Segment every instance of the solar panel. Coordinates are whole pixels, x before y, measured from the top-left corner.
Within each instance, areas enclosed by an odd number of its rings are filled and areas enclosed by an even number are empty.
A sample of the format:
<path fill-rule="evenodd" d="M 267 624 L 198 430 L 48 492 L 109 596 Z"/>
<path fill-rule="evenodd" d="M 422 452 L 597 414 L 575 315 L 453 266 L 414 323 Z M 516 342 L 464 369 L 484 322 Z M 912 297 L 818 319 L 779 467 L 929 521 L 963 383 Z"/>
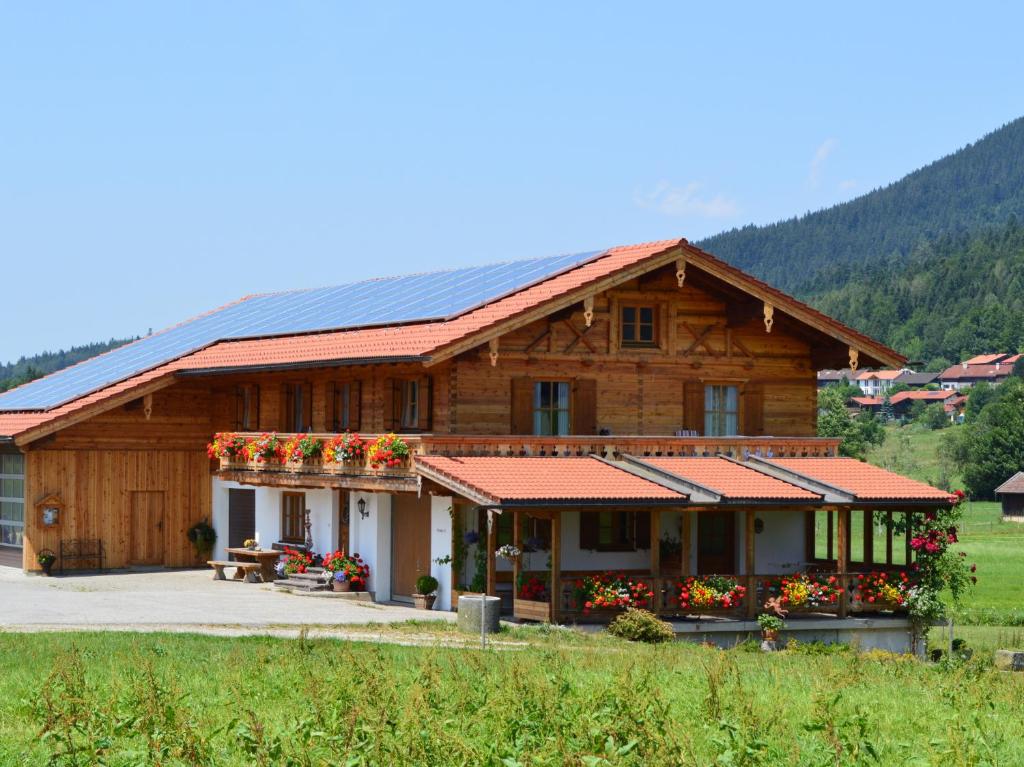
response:
<path fill-rule="evenodd" d="M 47 410 L 180 357 L 217 341 L 443 319 L 453 317 L 595 258 L 602 250 L 427 273 L 369 280 L 332 287 L 298 290 L 255 296 L 191 320 L 0 395 L 0 411 L 23 410 Z"/>

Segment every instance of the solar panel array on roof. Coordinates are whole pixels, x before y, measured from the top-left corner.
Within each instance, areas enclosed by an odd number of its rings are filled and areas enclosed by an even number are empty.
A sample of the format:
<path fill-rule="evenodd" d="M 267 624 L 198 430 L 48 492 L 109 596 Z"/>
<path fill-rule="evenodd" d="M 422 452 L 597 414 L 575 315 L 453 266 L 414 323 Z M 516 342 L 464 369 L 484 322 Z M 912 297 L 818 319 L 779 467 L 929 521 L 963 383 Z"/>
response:
<path fill-rule="evenodd" d="M 443 319 L 458 315 L 593 259 L 604 251 L 593 251 L 421 274 L 376 279 L 332 287 L 290 291 L 255 296 L 191 320 L 0 395 L 0 411 L 50 409 L 221 340 L 280 335 Z"/>

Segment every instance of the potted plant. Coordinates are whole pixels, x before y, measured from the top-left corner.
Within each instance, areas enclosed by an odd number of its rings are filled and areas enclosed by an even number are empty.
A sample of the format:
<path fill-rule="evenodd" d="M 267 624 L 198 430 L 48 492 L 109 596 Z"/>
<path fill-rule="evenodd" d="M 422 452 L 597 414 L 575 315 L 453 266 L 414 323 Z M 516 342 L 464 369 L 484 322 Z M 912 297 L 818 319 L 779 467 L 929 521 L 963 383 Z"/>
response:
<path fill-rule="evenodd" d="M 217 537 L 216 531 L 204 519 L 196 523 L 188 529 L 187 536 L 194 548 L 197 557 L 201 559 L 205 559 L 210 556 Z"/>
<path fill-rule="evenodd" d="M 243 543 L 243 547 L 251 551 L 255 551 L 259 549 L 258 542 L 254 539 L 245 539 Z"/>
<path fill-rule="evenodd" d="M 227 432 L 214 433 L 213 439 L 207 446 L 208 456 L 212 459 L 220 459 L 220 469 L 224 469 L 245 464 L 249 458 L 246 449 L 246 440 L 238 434 Z"/>
<path fill-rule="evenodd" d="M 429 575 L 421 575 L 416 582 L 416 591 L 413 595 L 416 609 L 427 610 L 432 610 L 436 598 L 436 594 L 439 584 L 436 578 Z"/>
<path fill-rule="evenodd" d="M 774 614 L 768 613 L 763 613 L 757 616 L 757 621 L 761 629 L 763 641 L 773 641 L 777 640 L 779 633 L 784 626 L 783 619 Z"/>
<path fill-rule="evenodd" d="M 511 562 L 518 560 L 522 556 L 522 551 L 517 547 L 511 544 L 505 544 L 497 549 L 495 553 L 497 557 L 505 560 Z"/>
<path fill-rule="evenodd" d="M 288 469 L 299 472 L 316 473 L 322 468 L 323 441 L 307 433 L 303 435 L 296 435 L 286 442 L 283 449 L 283 460 Z"/>
<path fill-rule="evenodd" d="M 361 591 L 365 590 L 369 574 L 369 567 L 358 554 L 347 555 L 344 551 L 339 550 L 334 552 L 328 552 L 323 556 L 321 566 L 330 576 L 332 589 L 337 592 Z"/>
<path fill-rule="evenodd" d="M 323 449 L 324 467 L 330 472 L 343 472 L 348 469 L 363 465 L 366 455 L 366 443 L 359 434 L 345 431 L 345 433 L 335 436 L 324 445 Z"/>
<path fill-rule="evenodd" d="M 734 578 L 720 575 L 709 575 L 705 576 L 691 576 L 677 584 L 679 605 L 685 611 L 690 612 L 712 610 L 729 610 L 742 605 L 747 589 Z"/>
<path fill-rule="evenodd" d="M 247 442 L 245 448 L 250 463 L 257 469 L 265 469 L 268 464 L 281 462 L 284 457 L 284 446 L 276 433 L 264 433 L 259 436 Z"/>
<path fill-rule="evenodd" d="M 889 573 L 882 571 L 873 571 L 866 574 L 858 574 L 855 593 L 856 599 L 855 607 L 861 611 L 894 611 L 906 608 L 909 593 L 914 584 L 905 572 Z"/>
<path fill-rule="evenodd" d="M 395 434 L 391 433 L 378 438 L 369 449 L 368 456 L 371 467 L 376 470 L 387 469 L 395 469 L 403 466 L 408 460 L 410 456 L 410 449 L 405 440 Z"/>
<path fill-rule="evenodd" d="M 43 549 L 36 556 L 37 563 L 42 567 L 44 574 L 48 577 L 52 575 L 52 568 L 56 560 L 56 556 L 54 552 L 48 549 Z"/>

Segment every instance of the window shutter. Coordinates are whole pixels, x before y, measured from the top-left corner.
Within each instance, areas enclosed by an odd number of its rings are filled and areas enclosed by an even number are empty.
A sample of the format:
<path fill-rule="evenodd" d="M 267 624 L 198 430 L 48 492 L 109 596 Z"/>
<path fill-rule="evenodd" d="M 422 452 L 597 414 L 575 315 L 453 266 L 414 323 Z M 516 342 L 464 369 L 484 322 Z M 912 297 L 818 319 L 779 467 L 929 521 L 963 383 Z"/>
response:
<path fill-rule="evenodd" d="M 258 431 L 261 425 L 260 418 L 261 407 L 260 388 L 259 384 L 251 386 L 250 405 L 250 411 L 251 421 L 250 426 L 254 431 Z"/>
<path fill-rule="evenodd" d="M 303 422 L 299 431 L 307 432 L 312 429 L 313 400 L 312 383 L 301 383 L 303 410 L 302 416 Z"/>
<path fill-rule="evenodd" d="M 244 387 L 240 386 L 235 386 L 235 415 L 233 429 L 237 431 L 243 429 L 244 425 L 244 409 L 245 405 L 244 396 Z"/>
<path fill-rule="evenodd" d="M 597 435 L 597 379 L 576 378 L 571 406 L 572 410 L 572 435 Z"/>
<path fill-rule="evenodd" d="M 633 515 L 635 519 L 635 548 L 642 550 L 650 549 L 652 544 L 651 537 L 651 513 L 659 513 L 657 512 L 634 512 Z"/>
<path fill-rule="evenodd" d="M 748 383 L 744 388 L 742 401 L 743 415 L 743 423 L 742 428 L 744 436 L 760 436 L 764 434 L 764 388 L 762 383 Z"/>
<path fill-rule="evenodd" d="M 684 429 L 695 432 L 699 435 L 703 435 L 704 419 L 704 385 L 698 381 L 687 381 L 684 385 Z"/>
<path fill-rule="evenodd" d="M 285 432 L 289 432 L 293 431 L 294 425 L 294 390 L 292 385 L 286 383 L 282 385 L 281 394 L 281 410 L 279 418 L 279 430 Z"/>
<path fill-rule="evenodd" d="M 533 435 L 533 399 L 534 385 L 532 380 L 528 378 L 513 378 L 511 382 L 511 433 L 517 435 Z"/>
<path fill-rule="evenodd" d="M 419 398 L 418 419 L 417 428 L 421 431 L 427 432 L 431 430 L 432 426 L 433 398 L 432 379 L 430 375 L 421 377 L 418 381 L 418 394 Z"/>
<path fill-rule="evenodd" d="M 580 527 L 580 541 L 579 545 L 582 550 L 594 550 L 598 548 L 599 528 L 599 520 L 597 512 L 581 512 L 579 521 Z"/>
<path fill-rule="evenodd" d="M 357 432 L 360 428 L 361 398 L 361 381 L 352 381 L 349 385 L 349 419 L 348 428 Z"/>
<path fill-rule="evenodd" d="M 400 383 L 397 379 L 389 378 L 384 380 L 383 401 L 383 429 L 387 432 L 393 432 L 397 431 L 400 420 L 399 411 L 401 407 L 401 392 Z"/>
<path fill-rule="evenodd" d="M 338 407 L 337 396 L 339 389 L 338 385 L 332 381 L 326 383 L 325 392 L 325 411 L 326 431 L 331 432 L 336 432 L 340 430 L 340 420 L 341 414 Z"/>

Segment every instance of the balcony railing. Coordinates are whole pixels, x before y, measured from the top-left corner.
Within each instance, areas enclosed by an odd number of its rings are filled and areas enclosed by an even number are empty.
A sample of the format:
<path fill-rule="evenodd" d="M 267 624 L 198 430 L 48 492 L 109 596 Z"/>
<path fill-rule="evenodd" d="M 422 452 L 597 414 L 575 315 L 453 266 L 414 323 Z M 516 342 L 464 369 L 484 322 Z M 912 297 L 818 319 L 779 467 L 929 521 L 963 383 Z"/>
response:
<path fill-rule="evenodd" d="M 406 434 L 401 436 L 408 446 L 412 458 L 392 467 L 373 466 L 367 453 L 362 459 L 338 463 L 315 460 L 300 462 L 259 461 L 240 459 L 221 459 L 221 469 L 324 474 L 411 476 L 416 455 L 519 457 L 524 456 L 564 457 L 594 455 L 611 459 L 626 454 L 641 457 L 676 457 L 725 455 L 738 458 L 754 455 L 762 457 L 831 457 L 838 454 L 839 439 L 810 437 L 740 437 L 602 436 L 561 436 L 553 437 L 510 435 L 494 436 Z M 337 434 L 313 433 L 313 437 L 329 442 Z M 360 435 L 368 446 L 380 436 L 376 434 Z M 260 437 L 259 433 L 238 433 L 246 440 Z M 278 434 L 280 440 L 285 441 L 296 435 Z"/>

